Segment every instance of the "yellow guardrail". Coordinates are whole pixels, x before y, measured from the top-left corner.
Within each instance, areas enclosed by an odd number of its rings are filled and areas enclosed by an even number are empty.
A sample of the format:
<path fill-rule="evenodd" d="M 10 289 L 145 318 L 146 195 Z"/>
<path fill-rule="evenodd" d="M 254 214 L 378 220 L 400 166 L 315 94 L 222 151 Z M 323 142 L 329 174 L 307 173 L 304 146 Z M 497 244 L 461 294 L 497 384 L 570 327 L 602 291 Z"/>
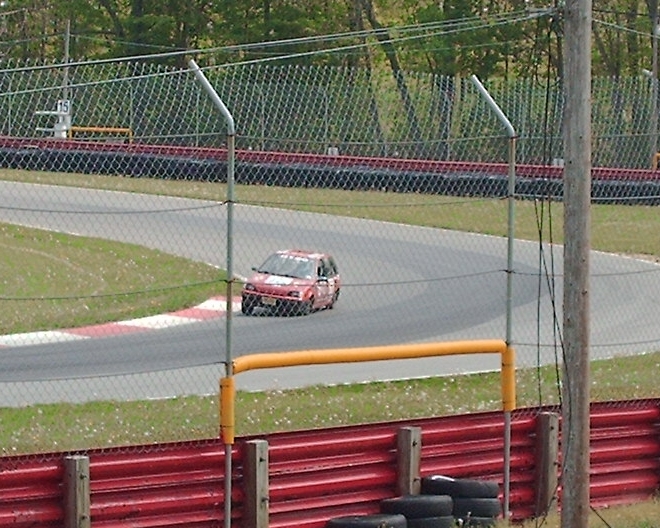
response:
<path fill-rule="evenodd" d="M 369 347 L 266 353 L 248 355 L 236 358 L 232 362 L 232 373 L 236 374 L 251 370 L 284 367 L 374 361 L 398 359 L 408 359 L 439 356 L 492 353 L 501 355 L 501 385 L 502 407 L 505 412 L 515 410 L 515 354 L 513 348 L 507 345 L 504 340 L 472 340 Z M 220 379 L 220 429 L 225 444 L 233 444 L 235 436 L 235 383 L 232 375 Z"/>

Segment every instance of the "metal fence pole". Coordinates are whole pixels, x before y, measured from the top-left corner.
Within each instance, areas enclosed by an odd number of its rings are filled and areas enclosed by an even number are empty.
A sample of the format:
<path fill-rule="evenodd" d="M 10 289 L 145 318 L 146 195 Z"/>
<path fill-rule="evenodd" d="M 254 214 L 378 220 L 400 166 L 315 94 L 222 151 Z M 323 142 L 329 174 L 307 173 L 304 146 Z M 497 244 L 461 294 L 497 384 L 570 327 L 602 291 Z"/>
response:
<path fill-rule="evenodd" d="M 506 129 L 509 140 L 508 203 L 508 233 L 507 260 L 506 327 L 506 346 L 512 346 L 512 288 L 513 266 L 514 225 L 515 217 L 515 151 L 517 134 L 513 126 L 482 84 L 476 75 L 472 75 L 471 80 Z M 505 411 L 504 466 L 504 513 L 505 519 L 509 518 L 510 472 L 511 426 L 511 411 Z"/>
<path fill-rule="evenodd" d="M 225 120 L 227 129 L 227 246 L 226 264 L 227 282 L 226 309 L 226 378 L 231 378 L 232 374 L 232 316 L 233 294 L 232 290 L 233 280 L 233 215 L 234 193 L 235 135 L 235 126 L 233 117 L 204 74 L 192 58 L 188 63 L 191 69 Z M 233 439 L 225 442 L 225 494 L 224 527 L 229 528 L 231 525 L 231 484 L 232 466 L 231 462 Z"/>

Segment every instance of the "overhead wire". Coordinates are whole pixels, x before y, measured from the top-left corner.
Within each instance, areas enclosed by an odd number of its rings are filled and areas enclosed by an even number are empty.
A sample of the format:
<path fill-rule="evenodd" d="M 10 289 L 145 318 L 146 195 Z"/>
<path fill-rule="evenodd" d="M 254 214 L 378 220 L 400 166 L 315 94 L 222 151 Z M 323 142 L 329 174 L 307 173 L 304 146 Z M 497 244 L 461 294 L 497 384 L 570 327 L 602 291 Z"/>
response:
<path fill-rule="evenodd" d="M 439 30 L 434 33 L 416 34 L 406 37 L 394 37 L 378 43 L 367 44 L 363 43 L 352 44 L 343 46 L 274 56 L 203 67 L 201 70 L 216 70 L 256 64 L 270 63 L 276 61 L 288 60 L 327 53 L 337 53 L 343 51 L 361 48 L 365 46 L 380 46 L 383 42 L 394 43 L 426 38 L 448 33 L 444 30 Z M 91 65 L 124 63 L 131 60 L 143 60 L 149 58 L 161 58 L 179 56 L 183 54 L 193 55 L 197 53 L 207 55 L 221 49 L 225 50 L 230 49 L 235 50 L 242 49 L 244 46 L 231 46 L 220 48 L 214 48 L 206 50 L 196 50 L 181 52 L 174 52 L 116 58 L 30 66 L 0 70 L 0 73 L 36 71 L 45 69 L 72 68 Z M 132 80 L 181 74 L 184 70 L 174 69 L 170 71 L 128 76 L 89 82 L 69 84 L 69 88 L 78 88 L 111 83 L 118 83 Z M 53 90 L 50 87 L 28 89 L 12 92 L 13 95 L 21 95 L 31 93 L 38 93 Z M 500 25 L 508 24 L 542 16 L 539 12 L 521 18 L 499 21 Z M 480 28 L 493 27 L 491 23 L 482 21 Z M 375 34 L 373 30 L 358 33 Z M 290 43 L 302 39 L 293 39 L 284 42 Z"/>
<path fill-rule="evenodd" d="M 187 55 L 209 55 L 219 53 L 228 53 L 267 49 L 276 47 L 281 48 L 302 44 L 329 43 L 349 39 L 375 37 L 387 34 L 387 39 L 372 43 L 359 42 L 345 45 L 279 55 L 244 61 L 234 62 L 216 67 L 229 67 L 278 60 L 285 60 L 326 53 L 335 53 L 367 46 L 377 46 L 383 43 L 396 43 L 429 38 L 440 35 L 448 35 L 464 31 L 472 31 L 504 25 L 514 24 L 550 15 L 551 10 L 530 13 L 526 11 L 509 13 L 505 15 L 484 19 L 480 17 L 475 17 L 449 21 L 427 23 L 404 26 L 391 26 L 374 30 L 364 30 L 309 37 L 304 37 L 271 41 L 205 48 L 181 50 L 158 53 L 125 56 L 87 61 L 75 61 L 45 65 L 37 65 L 0 71 L 29 71 L 58 68 L 72 68 L 84 65 L 92 65 L 172 58 Z M 405 35 L 392 37 L 391 32 Z"/>

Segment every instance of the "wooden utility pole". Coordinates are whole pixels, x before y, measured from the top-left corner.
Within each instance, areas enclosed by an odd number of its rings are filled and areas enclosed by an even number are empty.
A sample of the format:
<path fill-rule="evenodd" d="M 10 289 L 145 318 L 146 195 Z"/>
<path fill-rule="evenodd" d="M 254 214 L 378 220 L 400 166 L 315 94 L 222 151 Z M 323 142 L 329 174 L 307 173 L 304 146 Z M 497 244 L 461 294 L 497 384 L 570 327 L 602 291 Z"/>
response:
<path fill-rule="evenodd" d="M 561 528 L 584 528 L 588 527 L 589 501 L 590 375 L 589 352 L 589 281 L 591 166 L 591 44 L 592 0 L 565 0 L 565 61 L 564 78 L 565 94 L 564 135 L 564 273 L 563 328 L 564 361 L 562 395 L 562 423 Z"/>
<path fill-rule="evenodd" d="M 657 166 L 658 134 L 658 33 L 659 29 L 658 10 L 658 0 L 647 0 L 651 24 L 652 52 L 651 91 L 651 96 L 650 137 L 651 150 L 650 154 L 651 158 L 650 163 L 651 168 L 655 170 Z"/>

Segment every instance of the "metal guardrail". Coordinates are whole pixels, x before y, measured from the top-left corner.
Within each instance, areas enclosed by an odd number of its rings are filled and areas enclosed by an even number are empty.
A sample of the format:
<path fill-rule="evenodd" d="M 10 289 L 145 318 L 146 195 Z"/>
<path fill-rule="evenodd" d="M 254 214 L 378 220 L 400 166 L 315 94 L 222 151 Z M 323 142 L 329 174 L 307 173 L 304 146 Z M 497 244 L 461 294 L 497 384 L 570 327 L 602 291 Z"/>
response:
<path fill-rule="evenodd" d="M 84 126 L 71 126 L 67 132 L 67 136 L 69 139 L 73 139 L 77 133 L 97 134 L 104 135 L 125 135 L 127 143 L 132 143 L 133 139 L 133 132 L 131 128 L 121 127 L 106 127 Z"/>
<path fill-rule="evenodd" d="M 421 431 L 420 475 L 444 474 L 459 478 L 478 478 L 502 482 L 502 413 L 498 411 L 301 431 L 238 438 L 232 453 L 236 470 L 233 477 L 236 494 L 232 499 L 236 518 L 245 523 L 246 502 L 255 500 L 246 491 L 244 482 L 247 445 L 261 437 L 268 440 L 268 503 L 271 527 L 323 528 L 326 520 L 338 514 L 367 514 L 377 511 L 379 500 L 397 494 L 396 455 L 398 430 L 417 426 Z M 119 528 L 150 525 L 167 526 L 217 526 L 223 521 L 224 452 L 221 438 L 204 440 L 88 450 L 91 522 Z M 598 509 L 617 504 L 634 504 L 656 497 L 660 482 L 660 435 L 660 399 L 591 403 L 591 507 Z M 64 526 L 66 463 L 71 453 L 49 453 L 0 457 L 0 525 L 19 528 Z M 539 417 L 560 411 L 555 407 L 515 409 L 512 418 L 512 456 L 511 521 L 531 519 L 537 511 L 541 460 L 544 448 L 540 443 Z M 561 471 L 556 459 L 546 461 L 558 476 Z"/>

